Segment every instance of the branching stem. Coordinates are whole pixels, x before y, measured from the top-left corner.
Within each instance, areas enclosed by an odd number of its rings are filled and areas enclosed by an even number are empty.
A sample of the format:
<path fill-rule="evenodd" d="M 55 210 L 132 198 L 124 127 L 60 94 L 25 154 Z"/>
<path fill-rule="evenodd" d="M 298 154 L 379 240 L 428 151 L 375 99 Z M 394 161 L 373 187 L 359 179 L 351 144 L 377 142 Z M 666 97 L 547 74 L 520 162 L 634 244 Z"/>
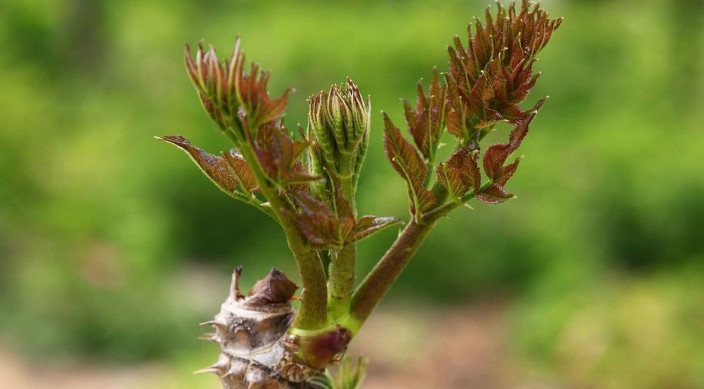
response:
<path fill-rule="evenodd" d="M 411 220 L 387 252 L 365 278 L 354 293 L 351 302 L 351 314 L 346 327 L 356 333 L 403 270 L 416 252 L 434 225 L 436 220 L 427 221 L 422 224 L 418 224 L 415 220 Z"/>
<path fill-rule="evenodd" d="M 472 191 L 461 198 L 461 202 L 449 202 L 423 214 L 419 224 L 414 218 L 404 229 L 391 247 L 362 282 L 353 295 L 351 305 L 351 314 L 349 319 L 348 328 L 355 333 L 367 319 L 379 302 L 407 265 L 437 221 L 442 217 L 475 197 L 476 193 Z M 481 190 L 487 188 L 491 183 L 482 185 Z"/>

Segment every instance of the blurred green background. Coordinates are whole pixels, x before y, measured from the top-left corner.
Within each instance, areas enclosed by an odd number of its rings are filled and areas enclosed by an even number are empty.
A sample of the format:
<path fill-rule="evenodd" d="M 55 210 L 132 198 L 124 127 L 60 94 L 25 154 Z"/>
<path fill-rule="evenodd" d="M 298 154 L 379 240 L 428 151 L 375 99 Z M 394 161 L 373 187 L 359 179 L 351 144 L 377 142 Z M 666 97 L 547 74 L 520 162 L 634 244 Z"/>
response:
<path fill-rule="evenodd" d="M 182 43 L 212 42 L 225 57 L 239 32 L 248 57 L 272 72 L 271 93 L 295 87 L 286 118 L 289 126 L 305 122 L 307 97 L 351 75 L 364 93 L 373 96 L 372 144 L 362 177 L 358 203 L 361 213 L 407 217 L 405 186 L 382 155 L 380 109 L 402 124 L 400 97 L 413 99 L 416 80 L 447 66 L 445 47 L 489 1 L 361 1 L 344 3 L 316 1 L 176 0 L 11 0 L 0 3 L 0 333 L 0 346 L 12 354 L 49 364 L 95 360 L 108 364 L 164 363 L 176 378 L 164 387 L 204 387 L 216 380 L 187 374 L 215 357 L 215 347 L 197 342 L 198 323 L 215 313 L 227 290 L 229 273 L 235 264 L 245 265 L 244 284 L 249 285 L 273 265 L 296 274 L 278 227 L 260 213 L 221 194 L 178 150 L 151 139 L 153 135 L 180 134 L 213 153 L 230 147 L 201 109 L 184 69 Z M 431 306 L 441 313 L 490 301 L 501 306 L 507 354 L 519 383 L 539 383 L 558 388 L 704 388 L 704 30 L 704 0 L 543 0 L 545 9 L 566 19 L 536 65 L 544 73 L 530 99 L 550 95 L 521 150 L 526 157 L 509 188 L 520 197 L 500 206 L 475 205 L 476 211 L 458 211 L 440 223 L 387 298 L 383 308 Z M 360 274 L 368 270 L 394 239 L 396 231 L 385 231 L 360 244 Z"/>

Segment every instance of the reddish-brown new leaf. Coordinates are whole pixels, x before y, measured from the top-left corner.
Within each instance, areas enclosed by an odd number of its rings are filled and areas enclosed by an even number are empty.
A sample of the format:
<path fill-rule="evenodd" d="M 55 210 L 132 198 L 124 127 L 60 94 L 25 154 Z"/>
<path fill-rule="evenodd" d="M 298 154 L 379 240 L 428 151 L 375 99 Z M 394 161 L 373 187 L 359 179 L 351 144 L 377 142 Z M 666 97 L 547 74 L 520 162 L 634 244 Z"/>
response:
<path fill-rule="evenodd" d="M 447 84 L 440 84 L 438 69 L 434 69 L 427 96 L 424 91 L 420 80 L 417 85 L 417 100 L 414 109 L 408 101 L 404 101 L 404 113 L 408 128 L 418 149 L 428 161 L 433 159 L 441 133 L 445 126 L 447 111 Z"/>
<path fill-rule="evenodd" d="M 477 193 L 481 184 L 481 174 L 477 162 L 478 156 L 478 152 L 465 147 L 454 152 L 447 162 L 440 164 L 436 170 L 439 180 L 448 191 L 453 198 L 458 199 L 472 189 Z"/>
<path fill-rule="evenodd" d="M 339 247 L 344 243 L 340 234 L 338 219 L 333 210 L 323 202 L 304 192 L 298 192 L 292 195 L 298 209 L 297 213 L 287 210 L 284 211 L 290 213 L 299 230 L 310 243 L 322 247 L 328 247 L 332 246 Z"/>
<path fill-rule="evenodd" d="M 404 138 L 399 130 L 393 123 L 389 117 L 384 112 L 384 144 L 387 157 L 396 171 L 409 183 L 420 182 L 424 180 L 427 173 L 427 166 L 411 143 Z"/>
<path fill-rule="evenodd" d="M 228 152 L 221 152 L 224 158 L 232 168 L 236 176 L 240 186 L 250 193 L 258 190 L 258 184 L 251 168 L 247 163 L 239 152 L 235 149 L 232 149 Z"/>
<path fill-rule="evenodd" d="M 223 63 L 218 58 L 214 48 L 210 47 L 207 51 L 200 44 L 196 52 L 195 59 L 191 55 L 190 48 L 186 44 L 185 53 L 186 68 L 190 77 L 197 90 L 204 107 L 213 120 L 221 127 L 243 128 L 242 124 L 246 121 L 252 130 L 263 124 L 277 121 L 281 116 L 287 104 L 287 99 L 292 89 L 287 89 L 280 97 L 272 99 L 267 89 L 267 85 L 269 78 L 269 72 L 260 72 L 258 65 L 252 64 L 248 73 L 244 71 L 245 55 L 240 49 L 240 40 L 238 36 L 231 57 Z"/>
<path fill-rule="evenodd" d="M 489 147 L 486 151 L 483 158 L 483 165 L 485 173 L 492 181 L 505 183 L 515 171 L 518 161 L 506 166 L 504 166 L 510 155 L 517 150 L 520 145 L 527 134 L 530 125 L 538 110 L 532 110 L 527 118 L 520 122 L 509 134 L 509 139 L 507 143 L 495 144 Z M 541 103 L 535 107 L 539 108 Z"/>
<path fill-rule="evenodd" d="M 376 232 L 393 225 L 403 223 L 400 219 L 393 217 L 380 217 L 367 215 L 360 218 L 356 223 L 353 234 L 349 243 L 359 241 Z"/>
<path fill-rule="evenodd" d="M 186 153 L 196 164 L 207 177 L 219 188 L 231 196 L 237 187 L 237 183 L 236 172 L 232 167 L 225 159 L 215 155 L 210 154 L 197 147 L 193 146 L 185 137 L 179 136 L 165 136 L 156 138 L 174 145 Z"/>
<path fill-rule="evenodd" d="M 322 177 L 312 175 L 304 169 L 300 158 L 302 154 L 312 143 L 307 140 L 293 140 L 281 123 L 269 122 L 259 128 L 254 148 L 259 163 L 262 167 L 268 177 L 278 185 L 284 187 L 318 180 Z"/>
<path fill-rule="evenodd" d="M 335 212 L 337 216 L 338 224 L 338 236 L 341 236 L 346 243 L 352 234 L 355 226 L 355 216 L 348 200 L 345 196 L 339 180 L 337 176 L 330 174 L 328 176 L 332 183 L 332 188 L 334 192 Z"/>
<path fill-rule="evenodd" d="M 436 200 L 432 192 L 426 189 L 423 184 L 428 171 L 428 167 L 411 143 L 402 136 L 400 131 L 393 123 L 388 116 L 384 113 L 385 130 L 384 139 L 384 144 L 387 157 L 396 171 L 407 181 L 409 192 L 411 199 L 411 212 L 415 214 L 418 211 L 422 212 L 428 209 L 435 204 Z"/>
<path fill-rule="evenodd" d="M 504 187 L 500 185 L 496 184 L 492 184 L 477 194 L 476 197 L 481 202 L 489 204 L 495 204 L 503 202 L 514 197 L 512 194 L 508 193 Z"/>

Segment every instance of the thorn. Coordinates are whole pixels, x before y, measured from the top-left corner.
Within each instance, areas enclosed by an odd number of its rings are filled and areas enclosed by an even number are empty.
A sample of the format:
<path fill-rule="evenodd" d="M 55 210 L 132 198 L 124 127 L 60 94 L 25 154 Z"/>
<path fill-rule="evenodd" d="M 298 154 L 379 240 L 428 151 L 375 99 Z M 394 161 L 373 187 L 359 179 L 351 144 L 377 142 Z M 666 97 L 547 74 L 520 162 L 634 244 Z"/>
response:
<path fill-rule="evenodd" d="M 213 366 L 211 366 L 206 368 L 194 371 L 193 374 L 199 374 L 210 373 L 218 375 L 220 375 L 220 371 L 217 367 Z"/>
<path fill-rule="evenodd" d="M 196 339 L 200 340 L 213 342 L 218 343 L 219 343 L 219 338 L 216 334 L 212 333 L 214 334 L 208 334 L 201 336 Z"/>
<path fill-rule="evenodd" d="M 230 290 L 230 294 L 229 298 L 235 301 L 244 297 L 240 292 L 238 282 L 243 270 L 243 266 L 239 265 L 235 267 L 233 272 Z"/>
<path fill-rule="evenodd" d="M 208 321 L 204 322 L 198 324 L 201 326 L 205 326 L 210 325 L 215 327 L 218 329 L 223 329 L 223 330 L 227 328 L 227 326 L 226 324 L 215 320 L 210 320 L 212 321 Z"/>
<path fill-rule="evenodd" d="M 471 211 L 474 211 L 475 209 L 473 207 L 466 203 L 464 203 L 463 206 Z"/>

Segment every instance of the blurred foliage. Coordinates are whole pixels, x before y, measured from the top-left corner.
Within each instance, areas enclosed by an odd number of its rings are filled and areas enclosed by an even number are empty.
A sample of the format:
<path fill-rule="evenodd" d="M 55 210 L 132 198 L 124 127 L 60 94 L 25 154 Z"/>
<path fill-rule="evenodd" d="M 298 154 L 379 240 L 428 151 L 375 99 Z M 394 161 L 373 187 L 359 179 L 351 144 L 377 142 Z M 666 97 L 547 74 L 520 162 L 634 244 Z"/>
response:
<path fill-rule="evenodd" d="M 90 353 L 113 359 L 133 360 L 177 354 L 195 347 L 196 323 L 214 312 L 226 290 L 228 273 L 235 264 L 245 265 L 245 282 L 252 282 L 273 265 L 295 275 L 282 235 L 269 219 L 220 193 L 175 150 L 150 139 L 154 135 L 180 133 L 213 153 L 229 147 L 202 111 L 182 65 L 182 42 L 211 41 L 225 55 L 239 32 L 247 55 L 271 71 L 273 93 L 295 86 L 287 118 L 289 126 L 306 120 L 307 97 L 351 75 L 364 94 L 372 95 L 373 135 L 359 190 L 359 212 L 406 217 L 405 189 L 382 154 L 380 108 L 401 122 L 400 97 L 413 98 L 416 80 L 429 77 L 433 66 L 446 68 L 446 46 L 484 6 L 485 1 L 360 1 L 343 5 L 331 2 L 255 1 L 17 0 L 0 3 L 0 224 L 0 329 L 9 342 L 34 353 L 70 356 Z M 478 205 L 473 212 L 458 211 L 438 226 L 391 293 L 391 300 L 416 299 L 442 304 L 493 294 L 515 296 L 516 352 L 543 367 L 546 377 L 571 387 L 638 388 L 688 388 L 704 386 L 704 314 L 701 302 L 704 297 L 704 182 L 702 174 L 704 73 L 704 3 L 698 0 L 543 1 L 545 8 L 567 19 L 537 64 L 544 74 L 533 96 L 550 95 L 523 147 L 526 157 L 509 189 L 520 197 L 501 206 Z M 360 244 L 360 274 L 371 268 L 396 235 L 387 230 Z"/>

